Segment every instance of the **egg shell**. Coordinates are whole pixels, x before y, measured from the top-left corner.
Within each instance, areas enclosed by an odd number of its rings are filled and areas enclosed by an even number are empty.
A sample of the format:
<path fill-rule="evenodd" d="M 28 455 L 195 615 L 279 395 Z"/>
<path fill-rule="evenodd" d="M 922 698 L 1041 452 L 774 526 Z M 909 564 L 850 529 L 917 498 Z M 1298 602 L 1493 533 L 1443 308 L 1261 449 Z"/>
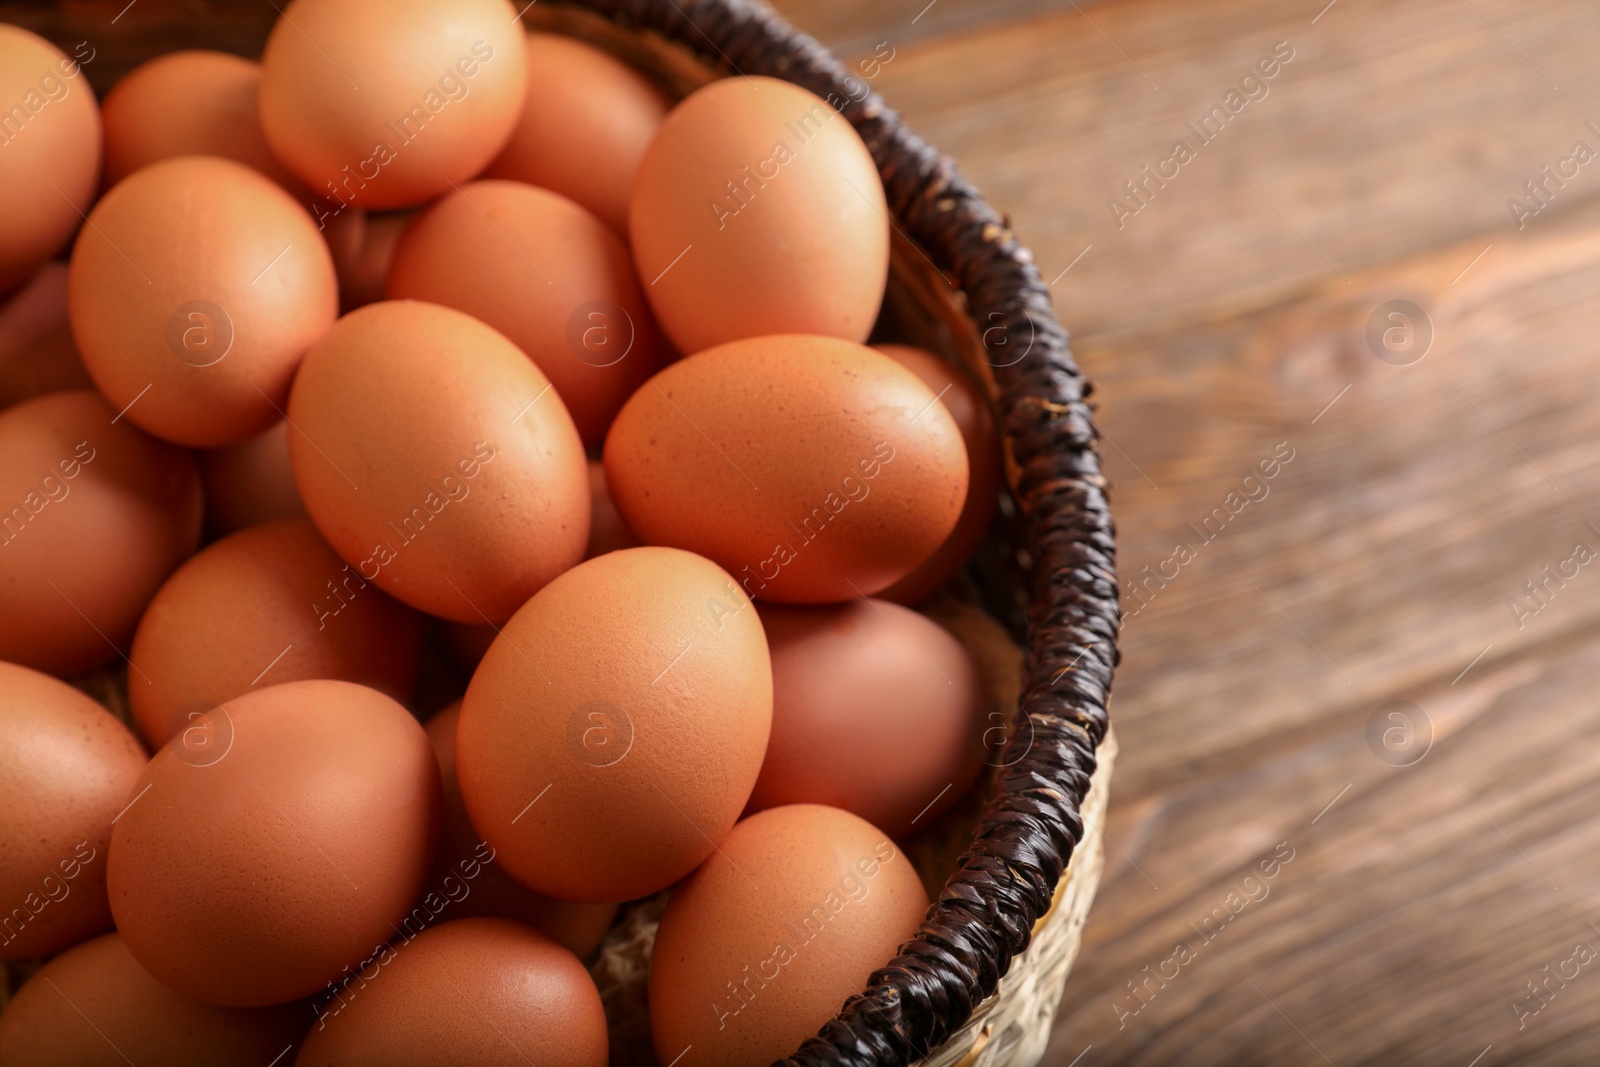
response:
<path fill-rule="evenodd" d="M 737 77 L 716 81 L 692 94 L 669 113 L 639 166 L 630 205 L 630 235 L 639 273 L 659 323 L 678 348 L 689 355 L 728 341 L 771 334 L 806 333 L 864 341 L 874 325 L 885 289 L 889 258 L 889 214 L 878 172 L 861 138 L 832 105 L 790 82 L 766 77 Z"/>
<path fill-rule="evenodd" d="M 282 406 L 300 358 L 337 316 L 337 290 L 331 258 L 311 218 L 280 186 L 245 165 L 218 158 L 189 155 L 145 166 L 115 187 L 98 203 L 72 253 L 69 298 L 72 329 L 85 365 L 101 392 L 131 421 L 157 436 L 191 447 L 216 447 L 235 443 L 266 429 L 282 417 Z"/>
<path fill-rule="evenodd" d="M 115 823 L 109 854 L 108 885 L 113 916 L 130 952 L 155 978 L 198 1001 L 232 1007 L 256 1007 L 293 1001 L 327 987 L 388 941 L 421 890 L 437 844 L 440 797 L 438 769 L 422 727 L 401 706 L 377 691 L 343 681 L 313 680 L 255 689 L 198 720 L 157 754 L 136 784 L 136 799 Z"/>
<path fill-rule="evenodd" d="M 547 895 L 579 901 L 620 901 L 642 897 L 671 884 L 702 862 L 739 816 L 758 773 L 770 726 L 772 674 L 757 613 L 725 572 L 707 560 L 673 549 L 645 547 L 612 552 L 574 567 L 540 592 L 507 623 L 489 649 L 469 684 L 457 730 L 457 767 L 462 794 L 473 824 L 514 878 Z"/>
<path fill-rule="evenodd" d="M 299 1067 L 427 1067 L 437 1064 L 472 1064 L 479 1067 L 605 1067 L 609 1055 L 606 1023 L 599 991 L 578 958 L 534 929 L 507 920 L 480 918 L 447 922 L 393 943 L 376 976 L 352 992 L 348 1002 L 331 1007 L 312 1030 L 294 1064 Z"/>
<path fill-rule="evenodd" d="M 511 919 L 534 927 L 583 960 L 593 955 L 616 915 L 617 905 L 568 902 L 542 896 L 518 882 L 493 860 L 494 852 L 472 826 L 461 797 L 455 766 L 456 730 L 461 709 L 459 700 L 429 719 L 425 726 L 439 764 L 443 789 L 442 824 L 438 852 L 427 884 L 451 901 L 443 917 L 452 920 L 474 917 Z"/>
<path fill-rule="evenodd" d="M 369 211 L 419 204 L 473 177 L 495 158 L 510 136 L 525 96 L 527 56 L 517 9 L 506 0 L 454 0 L 447 4 L 421 0 L 297 0 L 284 6 L 263 51 L 260 104 L 262 128 L 275 154 L 314 194 L 333 201 L 332 214 L 346 205 Z"/>
<path fill-rule="evenodd" d="M 221 1008 L 201 1003 L 163 986 L 138 965 L 117 934 L 111 933 L 76 946 L 51 961 L 24 984 L 0 1018 L 0 1062 L 11 1067 L 122 1067 L 128 1065 L 267 1064 L 300 1042 L 309 1018 L 299 1006 L 256 1009 Z"/>
<path fill-rule="evenodd" d="M 764 811 L 740 822 L 706 863 L 673 891 L 660 923 L 649 975 L 649 1010 L 655 1050 L 661 1064 L 683 1055 L 680 1067 L 747 1067 L 786 1058 L 839 1012 L 846 998 L 864 989 L 871 973 L 886 964 L 916 931 L 929 902 L 912 864 L 883 831 L 849 813 L 817 805 L 793 805 Z"/>
<path fill-rule="evenodd" d="M 364 577 L 402 601 L 430 613 L 464 623 L 502 622 L 548 581 L 580 560 L 588 537 L 590 504 L 583 448 L 571 419 L 544 374 L 502 335 L 464 313 L 418 301 L 388 301 L 360 309 L 341 319 L 306 357 L 289 400 L 291 462 L 307 511 L 331 546 Z"/>
<path fill-rule="evenodd" d="M 107 95 L 102 108 L 105 142 L 105 185 L 109 188 L 142 167 L 169 158 L 194 155 L 217 156 L 243 164 L 273 180 L 304 203 L 305 191 L 274 158 L 261 131 L 258 100 L 261 68 L 255 61 L 225 52 L 196 49 L 166 53 L 137 66 L 120 79 Z"/>
<path fill-rule="evenodd" d="M 0 910 L 0 959 L 11 960 L 51 955 L 111 926 L 106 887 L 106 854 L 115 817 L 127 802 L 146 763 L 145 753 L 128 729 L 94 700 L 56 679 L 15 664 L 0 662 Z"/>
<path fill-rule="evenodd" d="M 961 570 L 986 535 L 997 507 L 1002 478 L 999 444 L 992 413 L 969 377 L 945 360 L 925 350 L 900 344 L 883 344 L 872 346 L 917 375 L 934 391 L 959 428 L 969 459 L 969 485 L 966 500 L 954 530 L 936 552 L 908 575 L 880 594 L 881 598 L 912 606 L 926 602 Z"/>
<path fill-rule="evenodd" d="M 198 456 L 204 487 L 206 516 L 209 527 L 217 533 L 227 534 L 267 521 L 305 516 L 306 512 L 293 478 L 288 449 L 288 424 L 281 420 L 261 433 L 225 448 L 200 452 Z"/>
<path fill-rule="evenodd" d="M 860 599 L 843 604 L 807 607 L 763 604 L 759 609 L 772 657 L 774 684 L 773 728 L 763 768 L 749 803 L 752 810 L 798 803 L 824 804 L 850 811 L 899 839 L 932 822 L 971 787 L 983 765 L 984 695 L 978 669 L 965 647 L 940 625 L 910 609 L 885 601 Z"/>
<path fill-rule="evenodd" d="M 586 559 L 624 548 L 638 547 L 640 543 L 626 524 L 610 495 L 606 484 L 603 464 L 595 459 L 588 462 L 589 483 L 591 494 L 591 524 L 589 541 L 585 553 Z"/>
<path fill-rule="evenodd" d="M 605 446 L 604 465 L 611 496 L 631 529 L 647 544 L 669 545 L 697 552 L 727 568 L 752 596 L 784 602 L 834 602 L 879 592 L 924 562 L 951 533 L 967 495 L 967 461 L 958 428 L 927 385 L 888 357 L 852 342 L 812 336 L 778 336 L 730 343 L 674 363 L 641 388 L 618 414 Z"/>
<path fill-rule="evenodd" d="M 26 280 L 74 235 L 93 202 L 99 177 L 102 149 L 100 112 L 93 93 L 78 64 L 46 40 L 18 26 L 0 23 L 0 108 L 0 192 L 0 204 L 5 204 L 5 225 L 0 230 L 0 294 Z M 94 50 L 86 42 L 74 52 L 79 57 Z"/>
<path fill-rule="evenodd" d="M 202 506 L 199 475 L 190 453 L 150 438 L 117 415 L 96 392 L 79 389 L 34 398 L 0 412 L 0 604 L 27 605 L 27 611 L 0 611 L 0 658 L 61 675 L 79 674 L 117 658 L 129 639 L 144 608 L 166 577 L 195 550 L 200 535 Z"/>
<path fill-rule="evenodd" d="M 488 181 L 466 184 L 426 209 L 405 231 L 390 270 L 387 290 L 390 298 L 426 300 L 466 312 L 502 332 L 546 373 L 588 445 L 600 443 L 618 407 L 659 365 L 654 324 L 622 241 L 584 208 L 562 196 L 518 182 Z"/>
<path fill-rule="evenodd" d="M 156 593 L 139 624 L 131 647 L 128 698 L 133 718 L 144 739 L 157 749 L 211 708 L 259 686 L 329 677 L 370 686 L 401 702 L 409 697 L 417 675 L 422 633 L 422 618 L 363 580 L 329 548 L 307 519 L 281 520 L 252 527 L 212 543 L 180 567 Z"/>
<path fill-rule="evenodd" d="M 524 182 L 554 191 L 581 204 L 619 235 L 627 235 L 629 198 L 640 161 L 672 103 L 665 94 L 636 68 L 588 43 L 559 34 L 535 32 L 527 35 L 528 74 L 526 95 L 517 125 L 504 149 L 482 176 Z"/>
<path fill-rule="evenodd" d="M 67 265 L 59 262 L 49 262 L 8 298 L 0 298 L 0 409 L 30 398 L 57 391 L 93 387 L 79 357 L 70 332 L 67 307 Z"/>
<path fill-rule="evenodd" d="M 367 213 L 356 209 L 345 209 L 324 230 L 334 260 L 339 281 L 341 308 L 345 313 L 384 299 L 390 269 L 403 234 L 415 216 L 414 212 Z"/>

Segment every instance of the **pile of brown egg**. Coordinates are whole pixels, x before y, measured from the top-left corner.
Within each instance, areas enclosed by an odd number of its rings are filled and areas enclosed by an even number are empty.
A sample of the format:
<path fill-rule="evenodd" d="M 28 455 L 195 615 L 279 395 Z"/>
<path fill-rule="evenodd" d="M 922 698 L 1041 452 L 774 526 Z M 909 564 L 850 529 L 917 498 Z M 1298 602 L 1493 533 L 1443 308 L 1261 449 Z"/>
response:
<path fill-rule="evenodd" d="M 649 1038 L 661 1067 L 762 1064 L 796 1049 L 916 932 L 930 897 L 904 846 L 969 791 L 988 757 L 983 676 L 969 647 L 919 608 L 955 580 L 989 525 L 1000 490 L 995 430 L 977 388 L 930 352 L 875 341 L 893 229 L 874 160 L 837 105 L 779 79 L 730 76 L 675 101 L 639 69 L 576 37 L 530 30 L 508 0 L 295 0 L 285 6 L 259 61 L 212 51 L 162 54 L 95 97 L 93 41 L 62 49 L 19 27 L 0 25 L 0 939 L 13 993 L 0 1016 L 0 1064 L 527 1064 L 596 1067 L 618 1057 L 592 967 L 603 938 L 644 901 L 665 902 L 648 967 Z"/>

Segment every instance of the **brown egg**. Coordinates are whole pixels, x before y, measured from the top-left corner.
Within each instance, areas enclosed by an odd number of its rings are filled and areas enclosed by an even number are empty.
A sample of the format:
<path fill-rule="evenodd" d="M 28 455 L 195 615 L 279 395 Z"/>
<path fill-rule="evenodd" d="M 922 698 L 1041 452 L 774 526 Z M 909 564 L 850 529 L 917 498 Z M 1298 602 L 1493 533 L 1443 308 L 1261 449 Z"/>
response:
<path fill-rule="evenodd" d="M 267 430 L 234 445 L 199 453 L 200 468 L 205 488 L 206 516 L 211 529 L 222 535 L 275 519 L 304 517 L 306 513 L 294 480 L 289 460 L 287 423 L 280 420 Z"/>
<path fill-rule="evenodd" d="M 998 502 L 1002 476 L 998 440 L 991 411 L 970 378 L 948 362 L 925 350 L 899 344 L 881 344 L 874 347 L 921 378 L 938 395 L 959 429 L 968 455 L 970 475 L 966 501 L 954 530 L 936 552 L 904 578 L 879 594 L 884 599 L 911 605 L 923 603 L 945 586 L 963 567 L 986 535 Z"/>
<path fill-rule="evenodd" d="M 639 274 L 659 323 L 681 352 L 692 354 L 728 341 L 774 334 L 819 334 L 863 342 L 873 327 L 886 285 L 889 250 L 888 209 L 875 165 L 860 137 L 830 104 L 792 83 L 765 77 L 740 77 L 718 80 L 692 94 L 668 115 L 640 164 L 630 204 L 630 232 Z"/>
<path fill-rule="evenodd" d="M 893 958 L 900 944 L 914 935 L 929 902 L 915 870 L 886 834 L 854 815 L 819 805 L 796 805 L 764 811 L 738 823 L 707 863 L 675 889 L 660 923 L 649 976 L 649 1010 L 657 1060 L 666 1065 L 682 1056 L 681 1067 L 746 1067 L 785 1058 L 837 1014 L 847 997 L 864 989 L 870 974 Z"/>
<path fill-rule="evenodd" d="M 414 607 L 456 621 L 501 623 L 547 582 L 580 560 L 589 530 L 589 501 L 582 444 L 566 410 L 545 377 L 506 337 L 461 312 L 421 302 L 393 301 L 367 306 L 341 319 L 305 359 L 289 400 L 291 463 L 307 510 L 330 545 L 366 579 Z"/>
<path fill-rule="evenodd" d="M 382 210 L 419 204 L 473 177 L 495 158 L 510 136 L 525 97 L 527 57 L 516 9 L 506 0 L 455 0 L 448 4 L 419 0 L 296 0 L 285 5 L 263 52 L 260 106 L 264 133 L 275 154 L 313 193 L 334 203 L 319 219 L 348 207 Z"/>
<path fill-rule="evenodd" d="M 508 918 L 533 926 L 583 960 L 594 954 L 618 910 L 614 903 L 595 904 L 560 901 L 535 893 L 512 878 L 499 864 L 493 862 L 494 851 L 473 828 L 461 798 L 455 767 L 456 729 L 461 708 L 459 700 L 428 720 L 425 727 L 439 763 L 443 788 L 443 818 L 438 852 L 427 885 L 440 891 L 449 902 L 443 917 L 450 920 L 472 917 Z"/>
<path fill-rule="evenodd" d="M 568 951 L 533 929 L 507 920 L 479 918 L 444 923 L 391 945 L 373 964 L 373 971 L 318 1019 L 295 1063 L 297 1067 L 427 1067 L 438 1064 L 471 1064 L 475 1067 L 605 1067 L 609 1055 L 606 1022 L 599 992 L 581 963 Z"/>
<path fill-rule="evenodd" d="M 654 326 L 622 241 L 586 210 L 556 194 L 514 181 L 473 182 L 446 196 L 420 215 L 404 233 L 388 278 L 388 296 L 431 301 L 466 312 L 505 334 L 548 376 L 587 444 L 599 444 L 618 408 L 654 372 L 659 362 Z"/>
<path fill-rule="evenodd" d="M 0 299 L 0 408 L 52 392 L 93 386 L 79 358 L 70 331 L 67 307 L 67 265 L 50 261 L 9 298 Z"/>
<path fill-rule="evenodd" d="M 162 983 L 205 1003 L 242 1008 L 284 1003 L 321 990 L 393 937 L 395 926 L 420 893 L 438 839 L 439 773 L 424 732 L 407 711 L 379 692 L 346 682 L 316 679 L 252 690 L 197 721 L 155 756 L 136 785 L 135 798 L 114 826 L 107 880 L 113 915 L 131 954 Z"/>
<path fill-rule="evenodd" d="M 163 54 L 134 68 L 119 80 L 106 97 L 102 111 L 105 134 L 105 185 L 109 188 L 142 167 L 169 158 L 194 155 L 217 156 L 243 164 L 277 182 L 298 199 L 306 197 L 303 189 L 271 154 L 261 129 L 258 102 L 261 66 L 256 62 L 230 53 L 203 50 L 186 50 Z"/>
<path fill-rule="evenodd" d="M 457 767 L 462 794 L 473 824 L 511 875 L 542 893 L 575 901 L 622 901 L 647 895 L 678 880 L 703 861 L 739 816 L 759 770 L 770 724 L 772 675 L 757 614 L 727 574 L 709 561 L 675 549 L 638 548 L 614 552 L 582 563 L 543 589 L 507 623 L 472 677 L 457 728 Z"/>
<path fill-rule="evenodd" d="M 142 736 L 156 749 L 211 708 L 257 688 L 306 679 L 339 679 L 372 687 L 401 702 L 409 697 L 417 674 L 422 628 L 421 617 L 365 582 L 327 546 L 310 522 L 303 518 L 280 520 L 248 528 L 213 543 L 181 566 L 156 593 L 140 623 L 131 648 L 128 695 L 132 716 Z"/>
<path fill-rule="evenodd" d="M 347 312 L 384 299 L 389 272 L 402 235 L 415 216 L 413 212 L 368 213 L 352 208 L 341 212 L 324 230 L 338 273 L 342 311 Z"/>
<path fill-rule="evenodd" d="M 0 909 L 0 960 L 48 956 L 111 926 L 111 915 L 107 900 L 105 858 L 114 819 L 128 801 L 147 759 L 128 728 L 83 693 L 46 675 L 9 663 L 0 662 Z"/>
<path fill-rule="evenodd" d="M 190 156 L 150 164 L 112 189 L 95 209 L 70 261 L 70 308 L 73 331 L 86 367 L 103 394 L 136 425 L 175 443 L 204 448 L 231 444 L 260 432 L 282 417 L 282 406 L 300 358 L 336 317 L 337 294 L 331 258 L 313 222 L 288 194 L 264 176 L 240 164 L 218 158 Z"/>
<path fill-rule="evenodd" d="M 0 204 L 5 205 L 5 224 L 0 229 L 0 294 L 24 281 L 69 240 L 94 202 L 101 160 L 101 119 L 94 95 L 77 62 L 93 57 L 93 48 L 84 41 L 71 59 L 46 40 L 17 26 L 0 23 L 0 106 L 6 109 L 0 116 Z"/>
<path fill-rule="evenodd" d="M 201 527 L 200 481 L 191 454 L 146 436 L 123 420 L 94 392 L 83 389 L 37 397 L 0 412 L 0 602 L 28 609 L 0 611 L 0 658 L 62 675 L 81 673 L 115 659 L 131 637 L 143 609 L 167 576 L 196 549 Z"/>
<path fill-rule="evenodd" d="M 967 462 L 959 430 L 926 384 L 886 356 L 851 342 L 821 337 L 785 336 L 734 342 L 672 364 L 639 390 L 620 411 L 606 442 L 604 464 L 611 495 L 629 526 L 644 542 L 685 548 L 714 560 L 734 575 L 749 595 L 784 602 L 828 602 L 875 594 L 915 569 L 950 535 L 967 495 Z"/>
<path fill-rule="evenodd" d="M 590 459 L 588 466 L 591 501 L 591 528 L 585 558 L 593 558 L 611 551 L 639 546 L 639 541 L 628 528 L 610 495 L 606 486 L 603 463 Z"/>
<path fill-rule="evenodd" d="M 860 598 L 844 604 L 813 607 L 762 605 L 760 612 L 772 656 L 774 687 L 773 729 L 763 767 L 749 805 L 754 810 L 798 803 L 825 804 L 852 812 L 898 839 L 928 825 L 969 789 L 983 765 L 984 696 L 977 668 L 966 648 L 939 624 L 898 604 Z"/>
<path fill-rule="evenodd" d="M 580 203 L 619 235 L 627 234 L 629 201 L 634 178 L 647 147 L 671 105 L 666 95 L 637 69 L 592 45 L 558 33 L 530 33 L 527 37 L 528 79 L 526 96 L 515 131 L 499 157 L 485 171 L 483 177 L 516 180 L 551 190 Z"/>
<path fill-rule="evenodd" d="M 290 1050 L 303 1037 L 309 1017 L 300 1006 L 254 1009 L 221 1008 L 195 1001 L 154 980 L 134 959 L 116 933 L 78 945 L 49 962 L 21 988 L 0 1019 L 0 1062 L 9 1067 L 123 1067 L 127 1065 L 268 1064 Z"/>

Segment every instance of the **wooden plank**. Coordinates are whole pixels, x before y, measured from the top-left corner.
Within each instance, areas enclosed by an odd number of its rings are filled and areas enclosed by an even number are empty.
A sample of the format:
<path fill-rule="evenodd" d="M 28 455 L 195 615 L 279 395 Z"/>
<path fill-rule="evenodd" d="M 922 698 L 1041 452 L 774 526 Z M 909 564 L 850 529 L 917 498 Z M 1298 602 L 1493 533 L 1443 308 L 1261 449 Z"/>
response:
<path fill-rule="evenodd" d="M 1064 1066 L 1091 1044 L 1095 1063 L 1468 1063 L 1492 1044 L 1496 1062 L 1570 1064 L 1600 1003 L 1600 981 L 1581 981 L 1595 965 L 1571 963 L 1579 943 L 1600 952 L 1592 887 L 1600 870 L 1600 749 L 1593 691 L 1593 646 L 1600 637 L 1600 528 L 1589 399 L 1600 391 L 1600 352 L 1591 297 L 1600 278 L 1600 211 L 1588 204 L 1540 232 L 1494 231 L 1443 251 L 1325 284 L 1279 306 L 1179 328 L 1102 337 L 1079 348 L 1099 387 L 1125 576 L 1137 580 L 1187 541 L 1195 557 L 1129 597 L 1114 717 L 1124 744 L 1107 827 L 1109 867 L 1045 1062 Z M 1368 340 L 1375 311 L 1398 299 L 1422 307 L 1433 341 L 1420 360 Z M 1434 749 L 1412 767 L 1380 760 L 1384 733 L 1428 722 Z M 1296 852 L 1277 879 L 1262 879 L 1257 865 L 1283 840 Z M 1256 464 L 1284 440 L 1296 451 L 1268 480 Z M 1545 964 L 1581 973 L 1535 999 Z M 1179 975 L 1134 991 L 1147 965 Z M 1221 904 L 1217 937 L 1192 928 Z M 1180 942 L 1194 960 L 1170 963 Z"/>
<path fill-rule="evenodd" d="M 1245 769 L 1181 785 L 1151 804 L 1122 806 L 1110 819 L 1107 870 L 1082 953 L 1070 980 L 1045 1063 L 1064 1065 L 1092 1045 L 1083 1063 L 1400 1064 L 1466 1066 L 1491 1045 L 1485 1064 L 1567 1064 L 1583 1061 L 1600 1001 L 1600 935 L 1592 888 L 1600 874 L 1600 710 L 1593 699 L 1593 648 L 1600 629 L 1591 626 L 1461 680 L 1405 691 L 1436 727 L 1432 750 L 1409 767 L 1386 764 L 1369 748 L 1361 713 L 1328 722 L 1317 735 L 1282 740 Z M 1543 991 L 1547 966 L 1566 973 Z"/>
<path fill-rule="evenodd" d="M 1600 337 L 1594 329 L 1593 292 L 1600 279 L 1600 224 L 1559 236 L 1492 234 L 1424 259 L 1328 285 L 1304 299 L 1246 316 L 1084 345 L 1079 355 L 1099 386 L 1107 468 L 1114 479 L 1126 617 L 1115 711 L 1126 749 L 1116 785 L 1119 799 L 1135 799 L 1254 752 L 1267 738 L 1374 705 L 1405 686 L 1454 676 L 1483 652 L 1485 664 L 1600 617 L 1600 568 L 1571 560 L 1580 541 L 1600 555 L 1600 468 L 1593 463 L 1591 398 L 1600 390 Z M 1418 363 L 1397 367 L 1375 358 L 1366 334 L 1376 312 L 1393 299 L 1413 301 L 1431 321 L 1432 347 Z"/>
<path fill-rule="evenodd" d="M 1092 248 L 1055 287 L 1062 316 L 1079 336 L 1167 323 L 1269 303 L 1319 280 L 1368 268 L 1419 248 L 1448 243 L 1510 220 L 1506 201 L 1584 137 L 1600 148 L 1586 121 L 1598 120 L 1600 10 L 1586 0 L 1553 0 L 1523 7 L 1506 0 L 1340 1 L 1312 22 L 1327 0 L 1219 0 L 1204 4 L 1141 0 L 1059 11 L 903 45 L 872 82 L 918 131 L 956 158 L 1035 250 L 1047 280 Z M 1295 56 L 1207 145 L 1188 130 L 1282 40 Z M 1183 137 L 1196 155 L 1119 228 L 1107 205 L 1146 166 L 1159 166 Z M 1571 203 L 1600 189 L 1600 163 L 1583 168 L 1531 227 L 1544 228 Z M 894 42 L 892 19 L 878 33 Z M 806 12 L 784 3 L 803 26 Z"/>
<path fill-rule="evenodd" d="M 1544 188 L 1551 206 L 1515 230 L 1506 202 L 1583 139 L 1597 149 L 1600 11 L 1585 1 L 1291 0 L 937 1 L 784 0 L 787 15 L 845 52 L 917 129 L 958 159 L 1035 248 L 1055 290 L 1098 394 L 1127 577 L 1167 569 L 1130 599 L 1114 714 L 1123 743 L 1106 830 L 1108 869 L 1045 1063 L 1209 1063 L 1564 1064 L 1591 1060 L 1600 958 L 1535 999 L 1526 987 L 1600 942 L 1592 890 L 1600 861 L 1600 713 L 1592 701 L 1593 647 L 1600 629 L 1600 564 L 1579 561 L 1578 542 L 1600 554 L 1589 398 L 1600 388 L 1600 338 L 1589 310 L 1600 273 L 1600 165 Z M 1281 40 L 1295 48 L 1260 98 L 1252 100 L 1119 227 L 1106 203 L 1171 145 Z M 1424 308 L 1434 341 L 1421 361 L 1376 357 L 1367 327 L 1398 299 Z M 1409 767 L 1380 760 L 1391 711 L 1431 726 L 1433 748 Z M 1129 990 L 1183 942 L 1195 957 L 1138 996 Z M 177 0 L 144 0 L 120 22 L 168 17 Z M 93 33 L 123 4 L 73 5 Z M 247 12 L 228 24 L 242 41 L 259 27 Z"/>
<path fill-rule="evenodd" d="M 856 0 L 779 0 L 771 5 L 792 23 L 844 57 L 870 54 L 883 42 L 897 48 L 943 35 L 971 33 L 984 28 L 1046 12 L 1070 10 L 1072 0 L 877 0 L 867 5 Z M 1080 8 L 1091 7 L 1107 0 L 1074 0 Z"/>

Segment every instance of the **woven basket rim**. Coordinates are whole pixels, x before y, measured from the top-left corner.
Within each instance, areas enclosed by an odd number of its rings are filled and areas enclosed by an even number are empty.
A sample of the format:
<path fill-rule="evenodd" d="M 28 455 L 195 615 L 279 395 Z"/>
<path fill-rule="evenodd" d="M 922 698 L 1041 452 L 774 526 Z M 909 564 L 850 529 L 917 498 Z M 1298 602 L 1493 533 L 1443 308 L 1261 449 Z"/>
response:
<path fill-rule="evenodd" d="M 914 937 L 812 1038 L 781 1064 L 785 1067 L 899 1067 L 924 1059 L 965 1024 L 1030 941 L 1036 923 L 1050 908 L 1056 887 L 1085 831 L 1080 811 L 1106 730 L 1119 618 L 1112 523 L 1088 398 L 1092 389 L 1076 366 L 1031 253 L 953 163 L 908 129 L 883 99 L 814 39 L 751 0 L 553 0 L 556 5 L 590 9 L 625 28 L 663 38 L 723 75 L 764 75 L 793 81 L 834 105 L 861 135 L 877 163 L 896 226 L 963 297 L 988 362 L 979 371 L 997 413 L 1011 491 L 1022 518 L 1028 591 L 1023 691 L 1002 760 L 1004 770 L 973 841 Z"/>

